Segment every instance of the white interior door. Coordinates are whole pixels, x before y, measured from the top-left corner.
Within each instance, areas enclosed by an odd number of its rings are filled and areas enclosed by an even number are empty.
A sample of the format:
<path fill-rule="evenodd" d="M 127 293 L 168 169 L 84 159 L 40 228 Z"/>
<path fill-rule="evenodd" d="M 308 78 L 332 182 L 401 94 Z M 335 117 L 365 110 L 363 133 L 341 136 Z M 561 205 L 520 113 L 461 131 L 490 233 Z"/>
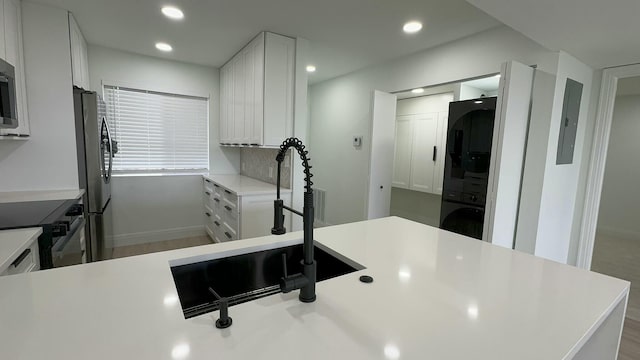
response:
<path fill-rule="evenodd" d="M 514 248 L 520 198 L 521 185 L 529 124 L 531 101 L 534 77 L 534 69 L 518 62 L 512 61 L 502 64 L 501 75 L 494 127 L 491 162 L 484 223 L 483 240 L 509 248 Z"/>
<path fill-rule="evenodd" d="M 395 95 L 379 91 L 374 91 L 373 97 L 372 120 L 370 164 L 367 209 L 367 219 L 374 219 L 389 216 L 390 212 L 390 207 L 391 187 L 393 171 L 395 130 L 396 108 L 397 99 Z"/>
<path fill-rule="evenodd" d="M 433 181 L 436 162 L 437 148 L 436 150 L 438 121 L 437 113 L 417 115 L 413 121 L 413 143 L 411 159 L 411 176 L 410 189 L 416 191 L 433 192 Z"/>
<path fill-rule="evenodd" d="M 393 168 L 393 175 L 392 186 L 400 188 L 408 189 L 411 175 L 411 156 L 413 141 L 412 121 L 410 116 L 399 116 L 396 120 L 394 161 Z"/>

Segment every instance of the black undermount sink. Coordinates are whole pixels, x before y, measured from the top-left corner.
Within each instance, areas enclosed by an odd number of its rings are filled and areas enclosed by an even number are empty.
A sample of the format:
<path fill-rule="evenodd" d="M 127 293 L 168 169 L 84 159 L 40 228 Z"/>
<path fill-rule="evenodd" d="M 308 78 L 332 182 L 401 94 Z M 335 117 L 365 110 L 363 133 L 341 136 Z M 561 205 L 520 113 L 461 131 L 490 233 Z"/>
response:
<path fill-rule="evenodd" d="M 250 301 L 280 292 L 279 282 L 283 274 L 283 262 L 282 253 L 286 254 L 288 273 L 297 273 L 302 271 L 301 261 L 303 254 L 302 244 L 238 255 L 229 257 L 176 266 L 171 268 L 172 273 L 185 318 L 189 318 L 220 309 L 219 303 L 207 288 L 211 287 L 221 296 L 227 298 L 230 306 Z M 314 251 L 317 264 L 317 281 L 322 281 L 364 269 L 364 267 L 330 250 L 316 245 Z"/>

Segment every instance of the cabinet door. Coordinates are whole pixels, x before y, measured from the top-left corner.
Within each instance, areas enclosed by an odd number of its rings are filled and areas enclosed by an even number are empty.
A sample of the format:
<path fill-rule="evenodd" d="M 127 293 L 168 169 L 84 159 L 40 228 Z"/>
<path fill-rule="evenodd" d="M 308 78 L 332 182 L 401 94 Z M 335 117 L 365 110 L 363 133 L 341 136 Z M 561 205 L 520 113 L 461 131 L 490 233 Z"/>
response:
<path fill-rule="evenodd" d="M 7 34 L 5 30 L 4 11 L 4 1 L 0 0 L 0 29 L 2 29 L 4 33 L 4 36 L 0 36 L 0 58 L 4 59 L 6 58 L 5 45 L 5 36 L 7 36 Z"/>
<path fill-rule="evenodd" d="M 264 83 L 264 145 L 279 146 L 285 139 L 293 134 L 293 102 L 294 82 L 295 40 L 284 36 L 269 33 L 265 34 Z"/>
<path fill-rule="evenodd" d="M 413 138 L 411 162 L 411 166 L 410 189 L 413 190 L 427 192 L 433 192 L 433 176 L 436 162 L 434 159 L 434 148 L 436 145 L 438 122 L 437 113 L 424 114 L 413 116 Z"/>
<path fill-rule="evenodd" d="M 244 94 L 244 118 L 240 121 L 243 121 L 243 134 L 240 143 L 244 145 L 250 144 L 253 136 L 255 113 L 256 112 L 255 105 L 255 94 L 254 90 L 255 76 L 256 76 L 253 65 L 254 52 L 252 52 L 251 44 L 241 53 L 242 61 L 245 93 Z"/>
<path fill-rule="evenodd" d="M 445 111 L 438 113 L 438 125 L 436 139 L 436 160 L 433 178 L 433 193 L 438 195 L 442 194 L 443 183 L 444 179 L 444 170 L 445 156 L 446 140 L 448 128 L 448 111 Z"/>
<path fill-rule="evenodd" d="M 252 41 L 249 45 L 247 64 L 248 71 L 251 77 L 251 81 L 247 83 L 247 93 L 249 98 L 247 111 L 251 111 L 251 116 L 248 122 L 245 123 L 249 129 L 247 142 L 256 145 L 263 145 L 264 104 L 263 100 L 264 96 L 264 34 L 261 34 Z"/>
<path fill-rule="evenodd" d="M 240 144 L 244 136 L 245 92 L 244 65 L 244 57 L 239 54 L 232 60 L 233 84 L 233 107 L 234 111 L 233 118 L 233 132 L 231 135 L 231 142 L 235 144 Z"/>
<path fill-rule="evenodd" d="M 89 70 L 88 59 L 88 49 L 86 41 L 80 32 L 80 59 L 81 69 L 82 87 L 87 90 L 91 89 L 90 88 Z"/>
<path fill-rule="evenodd" d="M 395 139 L 394 160 L 393 176 L 392 185 L 396 187 L 408 189 L 409 187 L 411 172 L 411 156 L 413 140 L 412 131 L 412 123 L 410 118 L 406 116 L 399 116 L 396 121 L 396 135 Z"/>
<path fill-rule="evenodd" d="M 71 14 L 69 14 L 69 30 L 70 42 L 72 73 L 72 81 L 74 86 L 83 87 L 82 56 L 82 51 L 81 44 L 82 40 L 80 30 L 75 20 Z"/>
<path fill-rule="evenodd" d="M 15 67 L 16 85 L 16 104 L 19 126 L 14 129 L 10 129 L 0 130 L 0 134 L 12 134 L 26 136 L 30 134 L 30 130 L 27 105 L 26 88 L 26 81 L 24 65 L 24 57 L 22 35 L 21 10 L 20 2 L 17 0 L 4 0 L 2 4 L 2 11 L 3 19 L 2 23 L 4 32 L 3 42 L 5 46 L 2 48 L 5 53 L 4 59 Z"/>

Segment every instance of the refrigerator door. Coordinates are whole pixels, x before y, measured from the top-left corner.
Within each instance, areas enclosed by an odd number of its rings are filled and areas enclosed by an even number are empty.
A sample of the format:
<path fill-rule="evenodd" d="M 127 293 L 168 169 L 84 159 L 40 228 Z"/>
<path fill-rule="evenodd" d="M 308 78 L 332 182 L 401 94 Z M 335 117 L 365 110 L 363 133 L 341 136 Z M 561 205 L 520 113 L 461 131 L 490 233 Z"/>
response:
<path fill-rule="evenodd" d="M 112 207 L 110 201 L 108 201 L 102 213 L 93 213 L 89 214 L 89 224 L 90 234 L 89 251 L 91 262 L 111 259 L 113 256 L 113 246 L 114 248 L 112 225 Z"/>
<path fill-rule="evenodd" d="M 113 161 L 111 134 L 106 114 L 98 108 L 101 101 L 95 92 L 90 92 L 79 89 L 74 89 L 74 96 L 76 115 L 76 129 L 78 148 L 78 159 L 80 178 L 80 187 L 86 190 L 86 203 L 89 213 L 97 213 L 102 212 L 111 196 L 111 177 Z"/>

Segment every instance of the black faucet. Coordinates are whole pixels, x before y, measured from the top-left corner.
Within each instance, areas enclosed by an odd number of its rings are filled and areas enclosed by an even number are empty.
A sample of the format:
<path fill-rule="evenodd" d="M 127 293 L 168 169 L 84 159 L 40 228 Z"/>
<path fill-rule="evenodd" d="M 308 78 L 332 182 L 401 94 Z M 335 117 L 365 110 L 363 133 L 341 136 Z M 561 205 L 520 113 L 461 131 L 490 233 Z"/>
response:
<path fill-rule="evenodd" d="M 274 202 L 274 226 L 271 230 L 272 234 L 278 235 L 285 234 L 284 219 L 283 209 L 286 209 L 293 213 L 303 217 L 303 225 L 304 237 L 302 266 L 303 264 L 303 272 L 289 276 L 286 272 L 286 256 L 283 257 L 284 267 L 284 274 L 280 282 L 280 289 L 284 294 L 297 289 L 301 289 L 299 299 L 303 302 L 314 302 L 316 298 L 315 290 L 316 282 L 316 263 L 314 259 L 314 241 L 313 236 L 314 214 L 312 184 L 311 177 L 313 176 L 310 171 L 309 158 L 307 158 L 308 151 L 305 151 L 305 147 L 299 139 L 291 137 L 285 140 L 281 146 L 276 158 L 278 164 L 277 179 L 277 198 Z M 303 211 L 302 213 L 286 206 L 280 198 L 281 165 L 284 160 L 287 150 L 291 147 L 295 148 L 300 156 L 304 168 L 305 180 L 305 187 Z"/>

